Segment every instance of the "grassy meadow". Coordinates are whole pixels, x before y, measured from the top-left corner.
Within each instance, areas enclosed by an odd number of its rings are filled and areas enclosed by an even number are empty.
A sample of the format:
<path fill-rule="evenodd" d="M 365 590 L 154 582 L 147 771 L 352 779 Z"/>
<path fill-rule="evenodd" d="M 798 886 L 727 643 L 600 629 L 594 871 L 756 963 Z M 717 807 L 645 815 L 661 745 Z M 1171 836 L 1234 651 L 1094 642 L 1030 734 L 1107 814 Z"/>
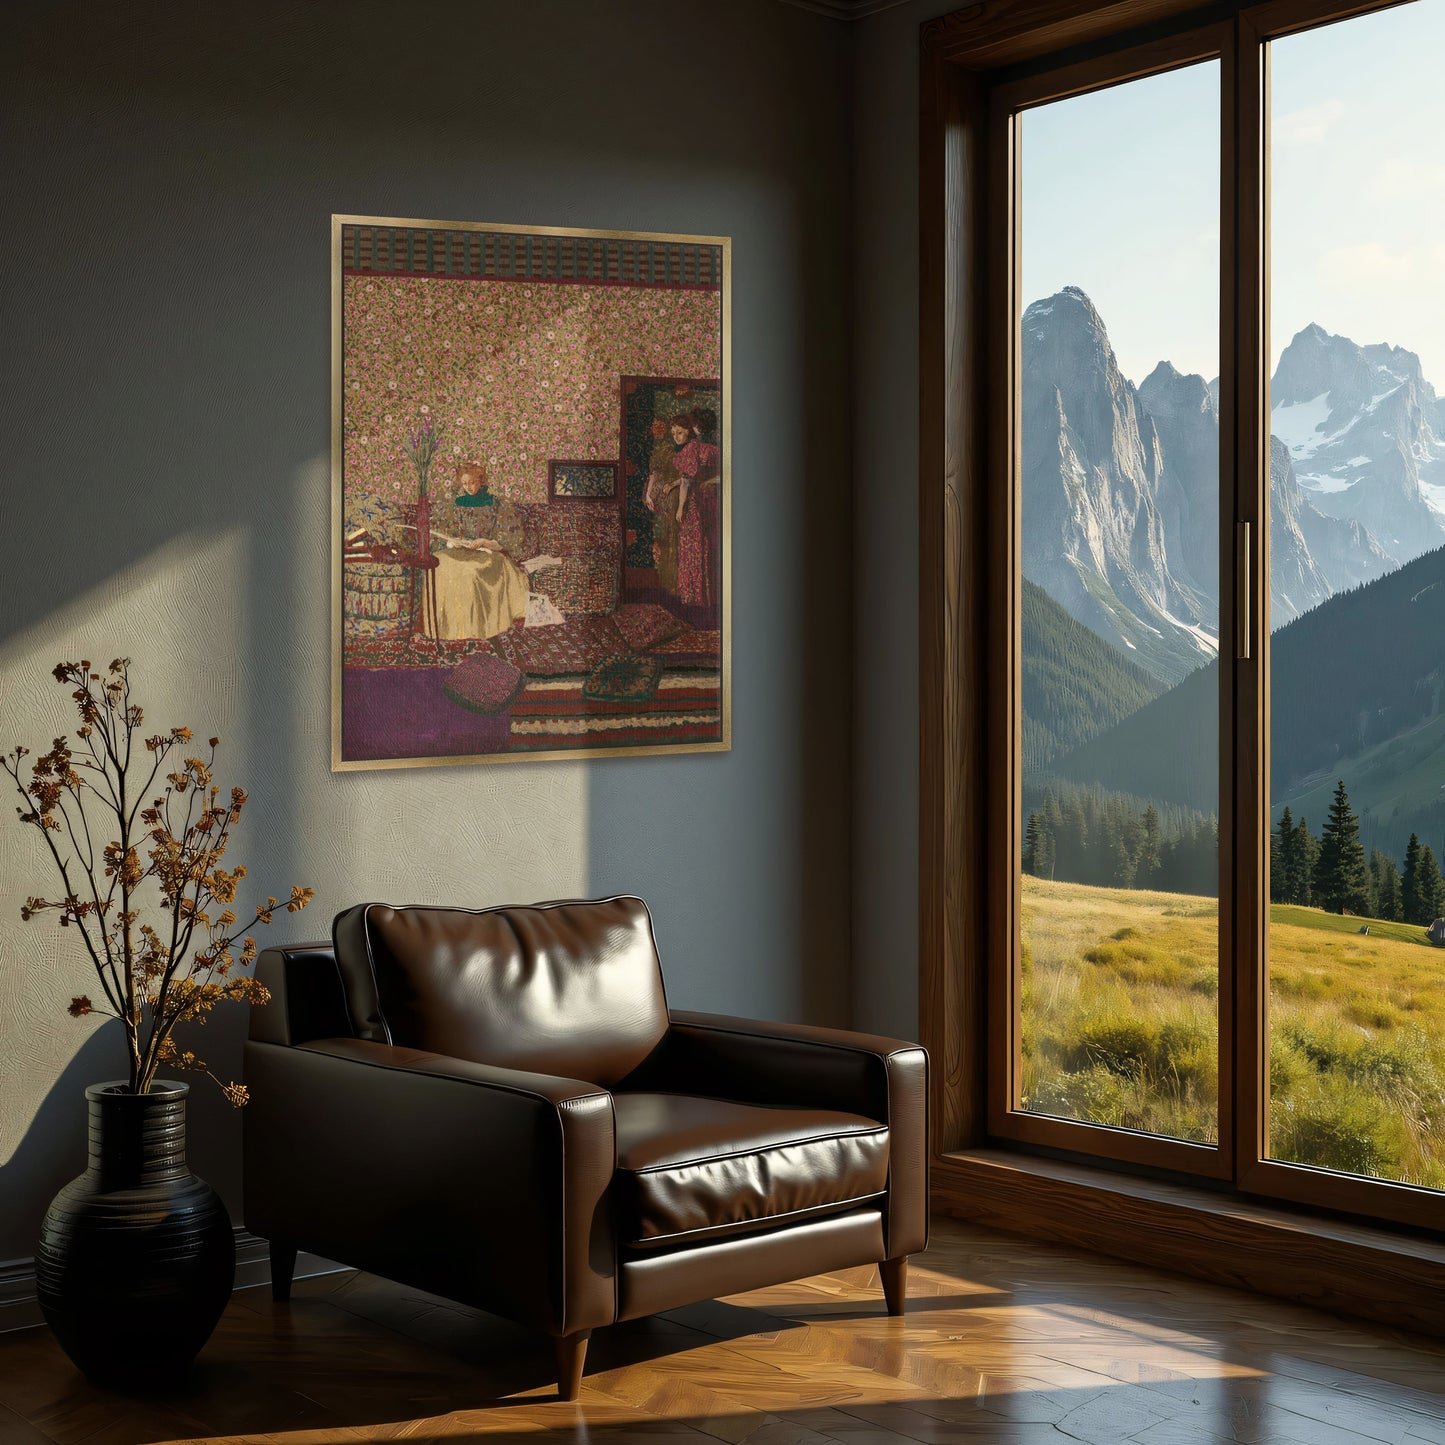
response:
<path fill-rule="evenodd" d="M 1218 909 L 1213 898 L 1058 883 L 1023 877 L 1023 1094 L 1026 1109 L 1207 1143 L 1217 1139 Z M 1445 950 L 1431 949 L 1421 928 L 1275 905 L 1271 911 L 1271 1153 L 1274 1158 L 1445 1189 Z"/>

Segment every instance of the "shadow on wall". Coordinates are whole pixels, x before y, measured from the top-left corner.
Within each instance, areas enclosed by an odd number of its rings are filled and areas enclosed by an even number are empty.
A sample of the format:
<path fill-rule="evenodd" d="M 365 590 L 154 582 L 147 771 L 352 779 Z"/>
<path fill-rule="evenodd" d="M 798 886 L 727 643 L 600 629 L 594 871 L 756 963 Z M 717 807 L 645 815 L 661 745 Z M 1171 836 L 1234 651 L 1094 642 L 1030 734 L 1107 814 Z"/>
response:
<path fill-rule="evenodd" d="M 58 1080 L 36 1103 L 34 1114 L 10 1156 L 0 1166 L 0 1197 L 6 1201 L 6 1212 L 15 1222 L 14 1238 L 6 1242 L 21 1257 L 32 1255 L 48 1203 L 61 1186 L 86 1169 L 88 1105 L 84 1093 L 91 1084 L 126 1078 L 127 1065 L 124 1038 L 118 1023 L 110 1023 L 92 1032 L 64 1068 Z"/>
<path fill-rule="evenodd" d="M 92 1032 L 64 1068 L 58 1080 L 34 1104 L 34 1113 L 10 1156 L 0 1166 L 0 1199 L 4 1199 L 8 1230 L 6 1244 L 20 1259 L 32 1253 L 48 1203 L 61 1187 L 86 1169 L 89 1106 L 84 1091 L 93 1084 L 127 1079 L 128 1064 L 125 1039 L 119 1022 L 111 1020 Z M 225 1101 L 218 1087 L 205 1074 L 170 1071 L 169 1076 L 191 1085 L 187 1106 L 187 1160 L 190 1168 L 224 1194 L 234 1221 L 240 1222 L 239 1170 L 240 1113 Z M 199 1049 L 223 1081 L 240 1071 L 222 1061 L 238 1060 L 246 1028 L 244 1008 L 219 1009 L 199 1037 L 194 1030 L 186 1042 Z"/>

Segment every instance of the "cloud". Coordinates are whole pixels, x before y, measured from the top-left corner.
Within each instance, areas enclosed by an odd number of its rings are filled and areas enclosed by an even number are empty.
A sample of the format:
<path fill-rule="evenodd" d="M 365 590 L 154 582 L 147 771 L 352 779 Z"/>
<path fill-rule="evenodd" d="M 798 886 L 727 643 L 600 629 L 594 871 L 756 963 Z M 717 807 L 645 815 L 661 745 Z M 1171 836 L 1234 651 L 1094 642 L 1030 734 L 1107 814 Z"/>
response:
<path fill-rule="evenodd" d="M 1333 248 L 1321 254 L 1317 266 L 1319 282 L 1327 288 L 1361 290 L 1373 287 L 1387 289 L 1416 281 L 1435 286 L 1445 266 L 1445 244 L 1424 244 L 1391 248 L 1377 241 Z"/>
<path fill-rule="evenodd" d="M 1377 199 L 1422 198 L 1436 192 L 1445 193 L 1445 163 L 1429 160 L 1392 157 L 1381 165 L 1371 184 L 1371 191 Z"/>
<path fill-rule="evenodd" d="M 1378 241 L 1332 248 L 1321 254 L 1318 264 L 1319 279 L 1325 286 L 1354 288 L 1370 282 L 1400 282 L 1408 280 L 1414 269 L 1414 254 L 1408 250 L 1392 250 Z"/>
<path fill-rule="evenodd" d="M 1314 105 L 1301 108 L 1275 116 L 1272 121 L 1272 133 L 1275 141 L 1287 145 L 1312 145 L 1323 140 L 1347 111 L 1345 103 L 1338 99 L 1331 99 Z"/>
<path fill-rule="evenodd" d="M 1182 239 L 1157 260 L 1160 270 L 1178 284 L 1197 284 L 1202 277 L 1217 276 L 1220 263 L 1220 230 L 1217 223 L 1213 223 Z"/>

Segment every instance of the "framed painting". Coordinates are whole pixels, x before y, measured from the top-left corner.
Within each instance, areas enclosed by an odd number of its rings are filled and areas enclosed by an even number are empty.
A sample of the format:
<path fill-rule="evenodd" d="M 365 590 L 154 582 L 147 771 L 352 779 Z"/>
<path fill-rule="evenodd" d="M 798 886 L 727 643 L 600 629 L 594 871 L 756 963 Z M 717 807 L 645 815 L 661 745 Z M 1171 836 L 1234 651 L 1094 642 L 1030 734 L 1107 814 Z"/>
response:
<path fill-rule="evenodd" d="M 730 242 L 729 238 L 347 216 L 332 217 L 333 484 L 332 761 L 335 770 L 726 750 L 731 740 L 730 551 Z"/>

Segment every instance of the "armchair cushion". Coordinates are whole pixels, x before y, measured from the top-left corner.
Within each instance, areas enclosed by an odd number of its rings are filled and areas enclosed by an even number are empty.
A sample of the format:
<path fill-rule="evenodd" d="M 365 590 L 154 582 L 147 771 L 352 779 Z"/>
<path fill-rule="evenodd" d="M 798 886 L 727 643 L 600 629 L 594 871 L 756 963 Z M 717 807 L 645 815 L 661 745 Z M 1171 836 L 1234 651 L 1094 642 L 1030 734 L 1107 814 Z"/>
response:
<path fill-rule="evenodd" d="M 621 897 L 594 901 L 479 910 L 423 906 L 360 905 L 338 915 L 333 926 L 336 957 L 347 996 L 353 1031 L 358 1038 L 506 1068 L 588 1080 L 606 1089 L 637 1066 L 666 1035 L 668 1018 L 650 916 L 639 898 Z"/>
<path fill-rule="evenodd" d="M 636 1249 L 671 1248 L 842 1212 L 883 1195 L 888 1182 L 889 1134 L 886 1124 L 860 1115 L 815 1108 L 764 1107 L 692 1095 L 668 1093 L 614 1094 L 617 1141 L 617 1223 L 619 1242 Z"/>
<path fill-rule="evenodd" d="M 927 1056 L 920 1046 L 899 1040 L 847 1031 L 673 1010 L 671 1026 L 661 1046 L 623 1084 L 624 1090 L 710 1095 L 761 1106 L 782 1103 L 803 1108 L 842 1109 L 887 1124 L 889 1132 L 890 1171 L 886 1204 L 887 1259 L 902 1257 L 926 1246 L 928 1225 Z"/>

